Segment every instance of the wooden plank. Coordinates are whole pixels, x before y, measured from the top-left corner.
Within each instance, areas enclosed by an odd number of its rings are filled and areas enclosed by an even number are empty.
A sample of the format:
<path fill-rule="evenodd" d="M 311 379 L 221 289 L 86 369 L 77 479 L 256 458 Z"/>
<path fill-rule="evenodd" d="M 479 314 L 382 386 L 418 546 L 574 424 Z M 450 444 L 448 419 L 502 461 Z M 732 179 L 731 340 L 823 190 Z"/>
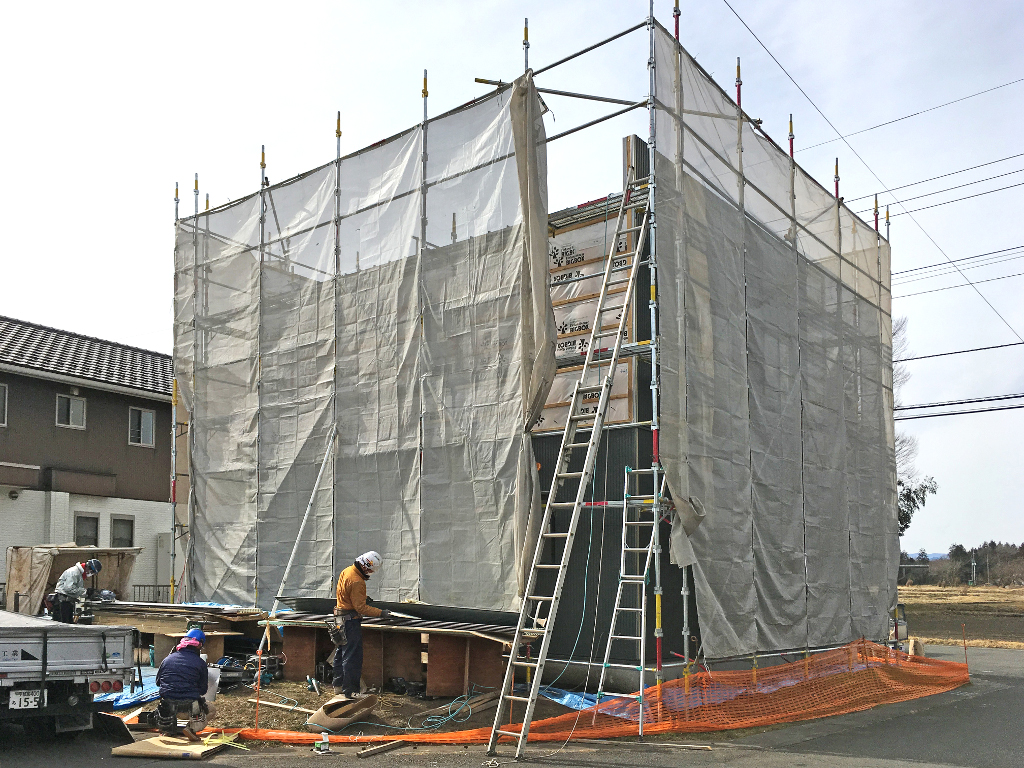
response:
<path fill-rule="evenodd" d="M 460 696 L 463 692 L 463 676 L 466 638 L 434 634 L 430 634 L 428 644 L 427 683 L 425 692 L 427 696 Z"/>
<path fill-rule="evenodd" d="M 420 657 L 421 645 L 419 634 L 394 632 L 377 627 L 363 626 L 364 649 L 364 661 L 363 676 L 368 686 L 384 685 L 391 677 L 401 677 L 408 681 L 422 682 L 424 678 Z M 380 675 L 371 680 L 371 675 Z"/>
<path fill-rule="evenodd" d="M 297 706 L 293 706 L 273 702 L 269 702 L 265 700 L 260 700 L 258 704 L 262 707 L 270 707 L 284 710 L 297 712 L 309 715 L 315 713 L 315 710 L 310 709 Z M 254 698 L 248 698 L 247 702 L 255 705 L 258 701 Z"/>
<path fill-rule="evenodd" d="M 326 628 L 302 627 L 289 626 L 284 629 L 284 635 L 282 649 L 288 660 L 283 669 L 284 680 L 294 682 L 305 682 L 306 677 L 315 675 L 317 663 L 321 654 L 325 656 L 334 648 L 327 638 Z"/>
<path fill-rule="evenodd" d="M 361 750 L 356 753 L 357 757 L 364 758 L 396 749 L 405 745 L 406 741 L 398 740 L 399 741 L 385 742 Z"/>
<path fill-rule="evenodd" d="M 159 736 L 126 745 L 116 747 L 111 750 L 112 755 L 120 756 L 189 759 L 198 760 L 213 754 L 225 748 L 226 743 L 219 743 L 207 745 L 201 741 L 197 742 L 191 742 L 185 738 Z M 236 734 L 231 734 L 228 740 L 233 740 Z"/>

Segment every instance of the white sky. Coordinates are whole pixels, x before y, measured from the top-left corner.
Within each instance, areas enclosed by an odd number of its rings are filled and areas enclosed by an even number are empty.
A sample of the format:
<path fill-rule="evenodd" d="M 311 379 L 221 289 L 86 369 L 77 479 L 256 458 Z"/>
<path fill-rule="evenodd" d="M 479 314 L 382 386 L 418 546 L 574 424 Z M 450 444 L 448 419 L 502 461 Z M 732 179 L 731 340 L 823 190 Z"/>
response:
<path fill-rule="evenodd" d="M 0 60 L 5 82 L 1 131 L 6 180 L 0 192 L 8 232 L 2 247 L 2 314 L 166 352 L 171 348 L 173 182 L 182 184 L 182 214 L 191 213 L 193 172 L 215 206 L 258 188 L 260 144 L 267 144 L 268 174 L 273 183 L 334 158 L 334 112 L 343 110 L 343 152 L 353 151 L 420 121 L 422 68 L 430 69 L 430 113 L 437 114 L 485 92 L 472 78 L 510 79 L 522 71 L 522 19 L 530 17 L 531 62 L 536 68 L 643 20 L 648 6 L 642 0 L 531 2 L 287 3 L 228 2 L 159 4 L 22 3 L 5 8 Z M 847 133 L 1024 77 L 1024 15 L 1013 0 L 827 3 L 735 1 L 738 11 L 837 127 Z M 945 551 L 954 540 L 969 546 L 991 539 L 1024 542 L 1024 410 L 903 422 L 920 440 L 919 470 L 937 479 L 940 488 L 903 538 L 903 549 Z M 890 188 L 1023 152 L 1024 82 L 849 139 Z M 683 0 L 682 42 L 731 93 L 736 55 L 743 59 L 744 107 L 782 144 L 793 112 L 799 149 L 835 136 L 720 0 Z M 550 146 L 550 194 L 552 210 L 602 196 L 621 185 L 620 138 L 630 132 L 646 136 L 646 114 L 639 111 Z M 909 315 L 912 353 L 927 354 L 1018 340 L 970 286 L 894 301 L 894 315 Z M 910 363 L 913 376 L 902 398 L 913 403 L 1024 392 L 1024 347 Z M 1021 187 L 914 214 L 951 259 L 1020 244 Z M 541 86 L 635 99 L 646 96 L 646 37 L 640 32 L 537 78 Z M 829 188 L 837 157 L 846 199 L 877 192 L 880 186 L 842 143 L 797 154 L 799 162 Z M 892 220 L 893 271 L 944 261 L 944 257 L 905 215 Z M 1013 327 L 1024 336 L 1024 277 L 985 283 L 979 288 Z M 550 97 L 549 134 L 612 110 L 604 106 Z M 1024 167 L 1022 157 L 906 191 L 920 194 Z M 911 208 L 1024 180 L 1024 173 L 919 200 Z M 974 281 L 1024 271 L 1021 259 L 967 272 Z M 909 284 L 894 295 L 961 283 L 950 276 Z M 671 29 L 671 1 L 657 0 L 656 16 Z"/>

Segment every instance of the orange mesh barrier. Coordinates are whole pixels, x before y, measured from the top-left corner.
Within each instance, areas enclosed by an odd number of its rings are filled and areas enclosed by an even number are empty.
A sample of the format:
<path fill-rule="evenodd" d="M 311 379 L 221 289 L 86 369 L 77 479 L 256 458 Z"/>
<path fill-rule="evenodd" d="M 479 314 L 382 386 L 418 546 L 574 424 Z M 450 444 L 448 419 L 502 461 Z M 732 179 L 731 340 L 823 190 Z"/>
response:
<path fill-rule="evenodd" d="M 643 704 L 645 733 L 702 732 L 755 727 L 843 714 L 948 691 L 969 682 L 967 665 L 908 655 L 862 639 L 836 650 L 817 653 L 804 660 L 747 671 L 712 672 L 702 671 L 646 689 Z M 640 705 L 636 700 L 608 699 L 593 708 L 532 723 L 528 741 L 565 741 L 571 734 L 575 738 L 601 738 L 637 735 Z M 396 740 L 450 744 L 487 743 L 490 727 L 456 732 L 397 732 L 389 735 L 369 736 L 338 734 L 330 737 L 335 742 Z M 319 740 L 318 734 L 241 728 L 241 738 L 305 744 Z"/>

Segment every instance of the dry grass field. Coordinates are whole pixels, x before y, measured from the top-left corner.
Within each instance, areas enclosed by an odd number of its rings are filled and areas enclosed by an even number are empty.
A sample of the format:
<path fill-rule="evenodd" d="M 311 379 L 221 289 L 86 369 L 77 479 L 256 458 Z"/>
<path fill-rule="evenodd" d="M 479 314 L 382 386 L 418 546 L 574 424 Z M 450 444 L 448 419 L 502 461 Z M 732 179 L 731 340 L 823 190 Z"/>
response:
<path fill-rule="evenodd" d="M 1010 588 L 983 586 L 970 587 L 906 586 L 899 588 L 899 600 L 905 604 L 909 634 L 920 639 L 927 644 L 962 644 L 965 631 L 968 646 L 1024 649 L 1024 588 Z"/>

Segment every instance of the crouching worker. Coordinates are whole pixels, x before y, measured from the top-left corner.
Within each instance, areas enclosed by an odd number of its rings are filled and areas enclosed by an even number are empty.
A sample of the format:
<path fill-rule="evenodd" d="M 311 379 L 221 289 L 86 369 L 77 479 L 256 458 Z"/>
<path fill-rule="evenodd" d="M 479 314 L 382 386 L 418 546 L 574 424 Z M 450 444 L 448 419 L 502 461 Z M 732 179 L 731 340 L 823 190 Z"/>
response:
<path fill-rule="evenodd" d="M 356 558 L 353 564 L 342 571 L 339 577 L 336 590 L 337 601 L 334 613 L 342 633 L 338 633 L 338 637 L 344 637 L 344 645 L 339 645 L 335 653 L 333 671 L 334 694 L 341 694 L 348 698 L 355 698 L 361 691 L 360 681 L 363 658 L 361 623 L 362 617 L 390 617 L 390 611 L 379 609 L 367 604 L 366 581 L 382 564 L 381 556 L 375 551 L 370 551 Z"/>
<path fill-rule="evenodd" d="M 156 724 L 165 735 L 177 735 L 182 732 L 178 726 L 179 715 L 189 723 L 183 731 L 188 738 L 194 738 L 196 732 L 205 728 L 207 720 L 215 715 L 214 706 L 205 701 L 209 677 L 207 663 L 200 655 L 206 634 L 200 629 L 193 629 L 188 631 L 173 651 L 161 661 L 156 678 L 160 696 L 156 717 Z"/>

